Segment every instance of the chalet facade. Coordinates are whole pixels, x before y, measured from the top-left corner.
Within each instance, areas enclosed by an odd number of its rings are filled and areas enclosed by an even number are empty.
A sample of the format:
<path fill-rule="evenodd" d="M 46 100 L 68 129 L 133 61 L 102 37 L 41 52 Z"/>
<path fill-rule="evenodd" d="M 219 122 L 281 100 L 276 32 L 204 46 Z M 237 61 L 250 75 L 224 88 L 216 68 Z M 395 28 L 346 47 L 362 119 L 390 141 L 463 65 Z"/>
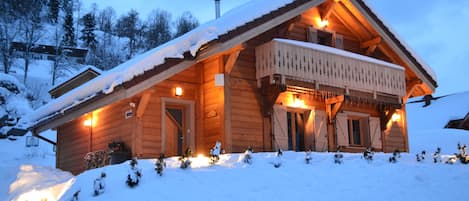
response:
<path fill-rule="evenodd" d="M 259 5 L 270 5 L 271 9 L 239 24 L 235 24 L 195 50 L 187 48 L 183 58 L 164 57 L 164 62 L 157 63 L 157 57 L 165 48 L 157 48 L 117 68 L 124 69 L 127 74 L 141 65 L 151 65 L 152 67 L 128 79 L 124 74 L 115 77 L 116 71 L 104 73 L 81 87 L 65 94 L 37 111 L 31 130 L 38 136 L 42 130 L 57 128 L 57 167 L 75 173 L 83 171 L 83 157 L 88 152 L 108 149 L 108 144 L 112 142 L 124 142 L 134 156 L 142 158 L 156 158 L 161 152 L 169 156 L 179 155 L 188 147 L 195 153 L 206 153 L 219 140 L 225 152 L 241 152 L 251 145 L 255 151 L 270 151 L 278 149 L 301 151 L 309 149 L 316 151 L 335 151 L 339 146 L 343 151 L 358 152 L 370 147 L 377 151 L 391 152 L 395 150 L 408 151 L 408 139 L 405 103 L 409 97 L 421 96 L 432 93 L 437 86 L 436 79 L 431 70 L 410 51 L 369 8 L 362 0 L 297 0 L 293 1 L 258 1 L 238 8 L 228 14 L 249 13 L 259 9 Z M 113 77 L 117 80 L 124 79 L 122 83 L 111 82 L 98 94 L 92 88 Z M 168 44 L 176 44 L 185 38 L 195 37 L 206 26 L 202 26 Z M 212 23 L 231 24 L 227 20 L 236 20 L 225 15 Z M 82 98 L 80 102 L 72 102 L 78 97 Z M 85 97 L 86 93 L 94 95 Z"/>
<path fill-rule="evenodd" d="M 59 53 L 55 46 L 42 44 L 35 44 L 30 50 L 32 58 L 38 60 L 47 60 L 54 61 L 56 56 L 62 54 L 68 57 L 68 59 L 77 63 L 84 64 L 88 51 L 89 50 L 75 47 L 62 47 Z M 11 48 L 14 52 L 14 56 L 18 58 L 23 58 L 26 50 L 27 50 L 27 44 L 20 42 L 11 42 Z"/>

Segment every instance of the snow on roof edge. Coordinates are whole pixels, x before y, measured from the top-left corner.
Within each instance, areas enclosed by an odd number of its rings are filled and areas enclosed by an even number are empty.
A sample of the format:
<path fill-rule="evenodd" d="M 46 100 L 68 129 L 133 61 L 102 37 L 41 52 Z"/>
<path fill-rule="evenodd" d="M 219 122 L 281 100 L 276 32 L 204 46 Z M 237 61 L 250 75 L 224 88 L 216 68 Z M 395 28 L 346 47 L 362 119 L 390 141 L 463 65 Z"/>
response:
<path fill-rule="evenodd" d="M 389 31 L 401 44 L 410 54 L 417 61 L 433 80 L 437 83 L 437 77 L 435 72 L 418 54 L 403 40 L 402 39 L 393 28 L 387 25 L 390 24 L 386 22 L 384 18 L 374 11 L 375 9 L 368 3 L 364 0 L 362 0 L 363 4 L 367 6 L 372 13 L 376 16 Z"/>
<path fill-rule="evenodd" d="M 401 70 L 405 70 L 405 68 L 401 66 L 391 63 L 373 58 L 358 54 L 327 46 L 317 44 L 308 42 L 298 41 L 286 39 L 275 38 L 274 40 L 280 42 L 299 46 L 311 49 L 318 50 L 341 56 L 348 57 L 349 57 L 366 62 L 378 64 L 397 69 Z"/>
<path fill-rule="evenodd" d="M 179 37 L 169 41 L 157 47 L 131 59 L 102 74 L 94 79 L 82 85 L 51 101 L 45 105 L 39 108 L 25 120 L 30 125 L 36 124 L 58 113 L 63 113 L 64 108 L 69 108 L 79 104 L 101 92 L 107 94 L 112 92 L 114 87 L 132 79 L 157 66 L 164 63 L 166 58 L 184 58 L 183 54 L 188 51 L 195 56 L 200 47 L 205 44 L 216 39 L 222 35 L 262 16 L 293 2 L 295 0 L 278 0 L 274 1 L 266 0 L 253 0 L 242 5 L 227 12 L 219 18 L 208 22 Z"/>

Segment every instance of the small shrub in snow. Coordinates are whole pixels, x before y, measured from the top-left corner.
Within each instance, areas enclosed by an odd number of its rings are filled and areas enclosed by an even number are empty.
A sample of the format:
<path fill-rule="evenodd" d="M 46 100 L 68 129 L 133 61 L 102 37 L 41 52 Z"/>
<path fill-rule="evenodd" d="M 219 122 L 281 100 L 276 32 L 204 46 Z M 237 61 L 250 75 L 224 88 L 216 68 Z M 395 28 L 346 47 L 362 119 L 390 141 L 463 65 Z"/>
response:
<path fill-rule="evenodd" d="M 218 141 L 216 142 L 214 147 L 210 149 L 210 159 L 212 164 L 218 162 L 218 160 L 221 158 L 219 157 L 221 150 L 221 142 Z"/>
<path fill-rule="evenodd" d="M 128 171 L 127 181 L 126 182 L 129 187 L 133 187 L 137 185 L 138 185 L 139 181 L 140 180 L 142 176 L 141 169 L 138 168 L 138 163 L 136 158 L 133 158 L 130 162 L 130 168 Z"/>
<path fill-rule="evenodd" d="M 162 176 L 163 174 L 164 167 L 166 167 L 166 164 L 164 160 L 164 154 L 162 153 L 155 163 L 155 170 L 156 170 L 158 175 Z"/>
<path fill-rule="evenodd" d="M 441 149 L 439 146 L 433 155 L 434 163 L 442 162 L 441 161 Z"/>
<path fill-rule="evenodd" d="M 340 153 L 340 147 L 338 147 L 337 150 L 336 154 L 334 154 L 334 163 L 337 164 L 342 164 L 343 162 L 343 155 L 344 154 Z"/>
<path fill-rule="evenodd" d="M 309 149 L 309 150 L 305 152 L 305 162 L 306 164 L 310 164 L 312 160 L 311 151 L 311 149 Z"/>
<path fill-rule="evenodd" d="M 74 193 L 73 193 L 71 201 L 78 201 L 79 199 L 78 198 L 80 191 L 79 189 L 78 191 L 77 191 Z"/>
<path fill-rule="evenodd" d="M 452 155 L 447 159 L 445 163 L 447 164 L 451 164 L 451 165 L 457 162 L 458 158 L 457 154 L 453 154 L 455 155 Z"/>
<path fill-rule="evenodd" d="M 400 158 L 400 151 L 396 149 L 393 153 L 393 155 L 389 158 L 389 162 L 391 163 L 395 163 L 399 160 L 397 159 Z"/>
<path fill-rule="evenodd" d="M 373 153 L 371 150 L 372 149 L 368 147 L 363 153 L 363 158 L 369 162 L 373 160 L 374 151 Z"/>
<path fill-rule="evenodd" d="M 458 145 L 459 154 L 457 155 L 461 162 L 461 163 L 466 164 L 468 164 L 469 162 L 469 156 L 467 154 L 467 146 L 465 145 L 461 146 L 461 145 L 459 142 Z"/>
<path fill-rule="evenodd" d="M 421 161 L 425 160 L 426 155 L 426 151 L 424 149 L 420 154 L 416 154 L 416 158 L 417 162 L 421 162 Z"/>
<path fill-rule="evenodd" d="M 283 151 L 280 149 L 278 149 L 275 159 L 273 163 L 273 164 L 275 168 L 279 168 L 280 167 L 282 163 L 281 162 L 281 158 L 283 154 Z"/>
<path fill-rule="evenodd" d="M 187 148 L 185 152 L 179 159 L 180 162 L 181 160 L 180 168 L 185 169 L 189 168 L 191 164 L 191 162 L 190 157 L 192 156 L 192 152 L 190 148 Z"/>
<path fill-rule="evenodd" d="M 247 164 L 252 164 L 252 155 L 253 151 L 252 147 L 248 147 L 245 151 L 244 153 L 243 162 Z"/>
<path fill-rule="evenodd" d="M 99 178 L 95 179 L 94 182 L 94 196 L 97 196 L 103 193 L 104 193 L 105 187 L 105 180 L 104 180 L 106 176 L 107 175 L 103 172 L 102 172 Z"/>

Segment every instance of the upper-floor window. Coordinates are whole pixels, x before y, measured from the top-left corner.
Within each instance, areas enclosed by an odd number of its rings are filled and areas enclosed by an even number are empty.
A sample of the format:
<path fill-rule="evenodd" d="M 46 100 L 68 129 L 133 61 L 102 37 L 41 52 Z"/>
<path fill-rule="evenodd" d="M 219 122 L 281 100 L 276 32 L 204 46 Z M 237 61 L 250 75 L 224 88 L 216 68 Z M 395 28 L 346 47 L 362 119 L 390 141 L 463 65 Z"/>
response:
<path fill-rule="evenodd" d="M 307 34 L 307 38 L 308 42 L 316 43 L 327 46 L 339 48 L 337 49 L 343 49 L 343 36 L 339 34 L 331 32 L 324 30 L 320 30 L 310 26 L 308 29 Z"/>

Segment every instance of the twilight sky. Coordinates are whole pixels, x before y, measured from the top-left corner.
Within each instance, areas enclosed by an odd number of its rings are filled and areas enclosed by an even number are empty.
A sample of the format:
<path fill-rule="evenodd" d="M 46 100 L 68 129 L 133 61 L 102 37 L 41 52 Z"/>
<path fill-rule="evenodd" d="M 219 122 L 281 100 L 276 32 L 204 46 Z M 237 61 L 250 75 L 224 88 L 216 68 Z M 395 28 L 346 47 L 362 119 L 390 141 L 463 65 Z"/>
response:
<path fill-rule="evenodd" d="M 464 59 L 469 59 L 469 40 L 465 38 L 469 36 L 469 1 L 460 0 L 456 1 L 426 0 L 365 0 L 373 9 L 394 31 L 398 35 L 436 72 L 438 84 L 439 86 L 436 91 L 436 96 L 465 91 L 469 91 L 469 64 Z M 138 11 L 141 19 L 145 19 L 152 9 L 160 8 L 169 11 L 174 19 L 185 11 L 189 11 L 196 16 L 198 20 L 202 23 L 212 20 L 214 17 L 214 4 L 213 0 L 134 0 L 130 1 L 126 0 L 82 0 L 84 9 L 90 9 L 92 3 L 96 3 L 100 9 L 110 6 L 116 10 L 118 16 L 127 12 L 132 8 Z M 222 14 L 230 9 L 248 1 L 249 0 L 221 0 L 221 12 Z"/>

